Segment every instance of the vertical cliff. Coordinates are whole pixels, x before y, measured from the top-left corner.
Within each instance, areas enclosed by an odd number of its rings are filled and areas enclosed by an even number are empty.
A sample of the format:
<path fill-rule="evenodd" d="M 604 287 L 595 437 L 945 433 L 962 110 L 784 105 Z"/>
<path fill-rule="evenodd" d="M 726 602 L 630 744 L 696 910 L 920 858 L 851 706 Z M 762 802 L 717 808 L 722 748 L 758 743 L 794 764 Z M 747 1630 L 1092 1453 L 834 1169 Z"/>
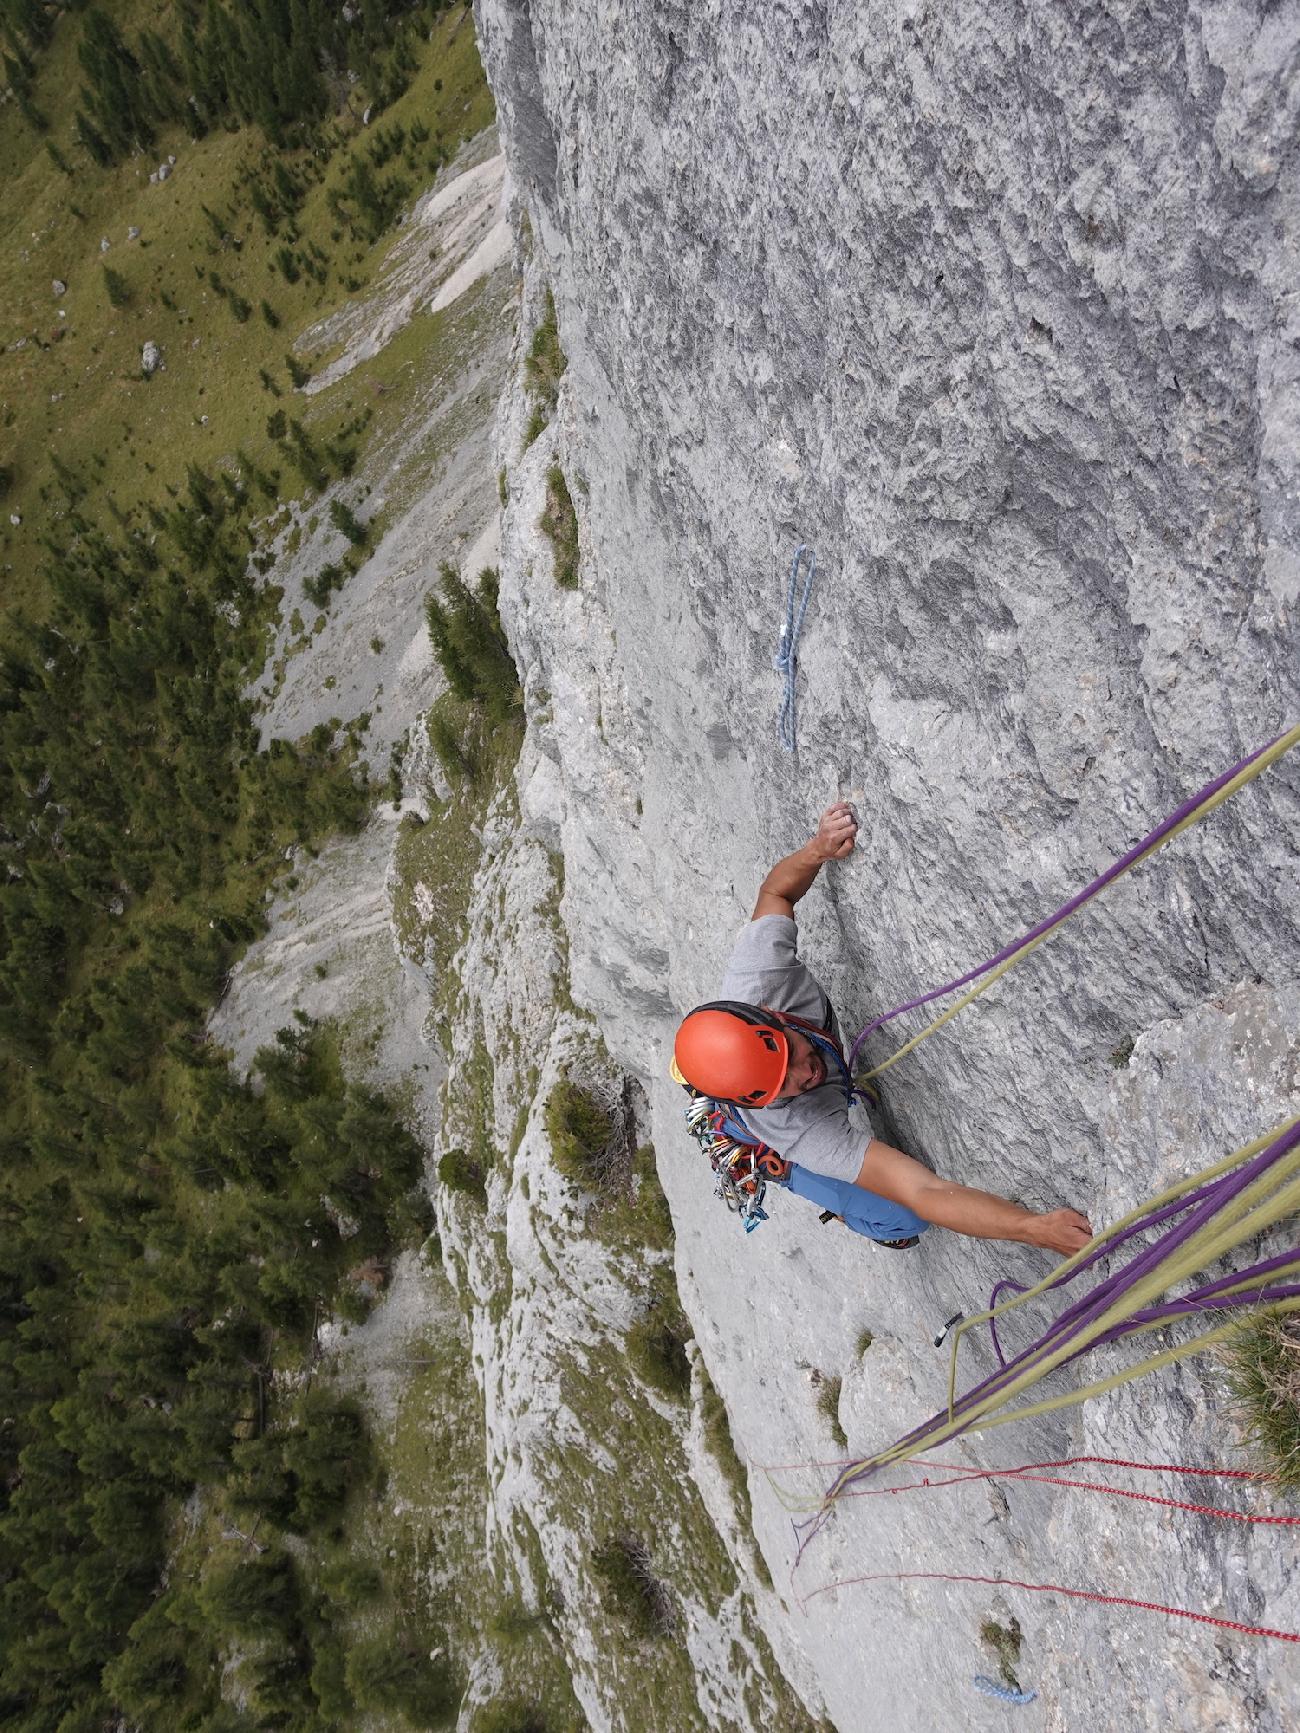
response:
<path fill-rule="evenodd" d="M 554 419 L 530 443 L 528 392 L 518 380 L 498 418 L 503 485 L 502 607 L 524 679 L 529 726 L 518 786 L 528 834 L 563 855 L 573 997 L 593 1013 L 614 1063 L 643 1083 L 677 1234 L 677 1278 L 705 1357 L 751 1463 L 831 1456 L 813 1384 L 841 1375 L 840 1418 L 855 1449 L 884 1444 L 940 1400 L 945 1370 L 927 1339 L 953 1310 L 976 1308 L 998 1274 L 1041 1270 L 1030 1253 L 935 1235 L 903 1263 L 822 1228 L 794 1202 L 749 1240 L 710 1201 L 664 1072 L 675 1018 L 711 991 L 761 874 L 837 795 L 857 799 L 863 826 L 856 856 L 822 881 L 800 912 L 804 947 L 850 1025 L 979 959 L 1053 907 L 1201 783 L 1300 714 L 1297 632 L 1300 17 L 1294 7 L 1095 6 L 966 10 L 781 0 L 757 9 L 720 0 L 477 0 L 476 13 L 513 183 L 527 341 L 553 295 L 566 365 Z M 946 1173 L 1038 1205 L 1074 1201 L 1101 1223 L 1294 1110 L 1300 1066 L 1300 783 L 1284 765 L 1116 890 L 974 1010 L 889 1075 L 888 1129 Z M 1043 1597 L 883 1584 L 764 1617 L 785 1664 L 842 1728 L 992 1725 L 1007 1711 L 971 1693 L 981 1618 L 1018 1615 L 1045 1725 L 1284 1727 L 1288 1651 Z M 1300 1591 L 1275 1541 L 1197 1518 L 1169 1525 L 1105 1498 L 1022 1486 L 879 1501 L 841 1516 L 800 1583 L 910 1567 L 1056 1581 L 1296 1629 Z M 1239 1461 L 1219 1368 L 1195 1363 L 1004 1442 L 972 1441 L 968 1459 L 986 1464 L 1084 1452 L 1154 1461 Z M 786 564 L 797 541 L 816 546 L 819 571 L 800 647 L 798 752 L 780 749 L 775 649 Z M 578 585 L 557 584 L 552 540 L 539 529 L 557 464 L 577 516 Z M 790 1557 L 789 1521 L 761 1476 L 751 1475 L 756 1533 L 779 1585 Z"/>

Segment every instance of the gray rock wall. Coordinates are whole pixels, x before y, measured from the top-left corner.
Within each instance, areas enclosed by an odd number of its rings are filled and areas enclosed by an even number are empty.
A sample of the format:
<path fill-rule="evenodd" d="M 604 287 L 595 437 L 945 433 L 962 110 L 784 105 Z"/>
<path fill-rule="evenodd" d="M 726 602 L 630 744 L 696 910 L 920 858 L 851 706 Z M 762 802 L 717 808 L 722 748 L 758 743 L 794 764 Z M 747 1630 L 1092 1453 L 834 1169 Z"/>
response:
<path fill-rule="evenodd" d="M 1210 776 L 1300 717 L 1298 491 L 1300 7 L 726 4 L 721 0 L 478 0 L 477 18 L 511 172 L 533 238 L 526 309 L 552 285 L 569 366 L 556 425 L 522 457 L 519 404 L 500 423 L 511 494 L 503 542 L 503 604 L 535 704 L 523 812 L 564 850 L 574 992 L 653 1099 L 661 1168 L 678 1219 L 680 1283 L 742 1447 L 756 1463 L 829 1456 L 808 1375 L 845 1373 L 844 1425 L 859 1452 L 887 1443 L 940 1399 L 945 1371 L 926 1343 L 935 1323 L 1041 1259 L 936 1233 L 903 1265 L 807 1222 L 793 1202 L 749 1241 L 710 1203 L 663 1074 L 676 1017 L 711 991 L 761 875 L 839 794 L 857 798 L 864 826 L 854 859 L 827 873 L 800 912 L 805 947 L 850 1024 L 957 972 L 1054 907 Z M 1135 875 L 888 1077 L 892 1135 L 953 1176 L 1043 1205 L 1070 1201 L 1110 1220 L 1172 1173 L 1202 1166 L 1296 1107 L 1300 954 L 1300 764 L 1275 771 Z M 1167 1527 L 1126 1548 L 1124 1511 L 1107 1498 L 1013 1490 L 1007 1513 L 978 1494 L 885 1501 L 887 1517 L 843 1516 L 812 1579 L 864 1570 L 864 1556 L 1084 1585 L 1300 1629 L 1300 1593 L 1273 1537 Z M 1288 1649 L 1022 1595 L 1026 1680 L 1041 1686 L 1040 1725 L 1284 1727 L 1299 1680 Z M 969 1690 L 989 1598 L 967 1588 L 847 1590 L 774 1639 L 808 1658 L 838 1726 L 990 1727 L 1007 1712 Z M 972 1454 L 985 1463 L 1098 1446 L 1140 1412 L 1147 1437 L 1176 1435 L 1184 1460 L 1240 1460 L 1213 1365 L 1162 1374 L 1160 1384 Z M 799 540 L 816 545 L 820 569 L 801 644 L 798 754 L 779 749 L 774 651 L 790 554 Z M 580 511 L 581 591 L 557 591 L 537 524 L 544 467 L 558 454 Z M 756 1476 L 756 1522 L 778 1582 L 789 1559 L 789 1519 Z M 858 1367 L 851 1346 L 867 1324 L 883 1351 Z"/>

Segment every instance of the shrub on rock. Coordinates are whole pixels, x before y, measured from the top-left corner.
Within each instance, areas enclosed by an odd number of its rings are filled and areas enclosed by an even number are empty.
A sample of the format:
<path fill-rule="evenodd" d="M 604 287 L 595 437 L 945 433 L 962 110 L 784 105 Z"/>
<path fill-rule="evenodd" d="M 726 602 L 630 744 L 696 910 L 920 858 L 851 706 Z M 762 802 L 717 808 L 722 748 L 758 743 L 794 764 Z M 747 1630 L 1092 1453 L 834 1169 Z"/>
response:
<path fill-rule="evenodd" d="M 607 1156 L 615 1139 L 615 1128 L 609 1114 L 592 1095 L 567 1078 L 555 1085 L 546 1103 L 545 1123 L 556 1167 L 564 1176 L 580 1184 L 599 1187 L 602 1181 Z"/>

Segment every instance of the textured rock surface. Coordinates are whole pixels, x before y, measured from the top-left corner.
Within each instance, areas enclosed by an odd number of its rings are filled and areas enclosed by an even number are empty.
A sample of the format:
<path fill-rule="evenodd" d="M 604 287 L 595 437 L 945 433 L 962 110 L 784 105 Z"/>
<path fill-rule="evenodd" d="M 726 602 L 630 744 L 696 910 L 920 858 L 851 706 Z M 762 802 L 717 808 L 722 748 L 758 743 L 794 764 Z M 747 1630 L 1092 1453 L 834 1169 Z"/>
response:
<path fill-rule="evenodd" d="M 529 694 L 531 729 L 520 800 L 527 823 L 564 852 L 574 997 L 594 1010 L 614 1059 L 644 1079 L 678 1231 L 679 1279 L 709 1365 L 752 1463 L 832 1456 L 810 1372 L 845 1376 L 840 1418 L 857 1450 L 885 1443 L 941 1400 L 945 1367 L 927 1344 L 937 1323 L 1036 1259 L 935 1234 L 905 1262 L 848 1242 L 793 1205 L 749 1241 L 709 1201 L 662 1072 L 675 1016 L 710 991 L 760 875 L 836 795 L 861 790 L 862 846 L 807 899 L 803 942 L 851 1024 L 972 962 L 1051 908 L 1213 773 L 1299 715 L 1297 517 L 1300 14 L 1294 6 L 1002 8 L 990 13 L 897 6 L 477 0 L 507 158 L 531 231 L 524 318 L 536 325 L 549 283 L 569 364 L 556 424 L 523 455 L 520 394 L 503 405 L 499 454 L 510 475 L 501 593 Z M 961 1020 L 889 1076 L 893 1134 L 952 1175 L 1042 1204 L 1074 1200 L 1108 1220 L 1174 1172 L 1202 1166 L 1295 1107 L 1300 770 L 1277 771 L 1113 892 Z M 1000 1726 L 1007 1709 L 972 1692 L 981 1619 L 1015 1613 L 1026 1631 L 1021 1678 L 1042 1692 L 1025 1724 L 1283 1729 L 1298 1686 L 1289 1648 L 1047 1597 L 920 1583 L 849 1588 L 766 1625 L 785 1666 L 842 1729 Z M 1098 1495 L 1019 1485 L 1000 1495 L 968 1487 L 844 1509 L 798 1582 L 900 1568 L 958 1570 L 1072 1584 L 1300 1629 L 1294 1549 L 1247 1525 L 1151 1516 Z M 969 1457 L 988 1464 L 1089 1450 L 1146 1460 L 1237 1461 L 1220 1373 L 1196 1362 L 1052 1424 L 973 1442 Z M 775 645 L 784 568 L 796 539 L 816 544 L 822 569 L 801 645 L 799 754 L 777 747 Z M 558 454 L 579 510 L 581 589 L 559 591 L 538 526 L 546 467 Z M 789 1558 L 789 1517 L 755 1475 L 756 1530 L 779 1583 Z"/>
<path fill-rule="evenodd" d="M 423 714 L 440 689 L 421 606 L 441 558 L 454 559 L 471 578 L 495 558 L 499 498 L 488 449 L 498 389 L 508 374 L 510 406 L 522 404 L 512 273 L 500 268 L 500 160 L 489 132 L 463 152 L 462 170 L 420 203 L 425 228 L 443 241 L 435 262 L 402 231 L 373 297 L 334 333 L 356 349 L 391 341 L 416 306 L 447 297 L 444 340 L 427 348 L 406 425 L 372 449 L 341 497 L 403 504 L 314 631 L 293 622 L 306 579 L 343 548 L 319 503 L 292 512 L 277 541 L 276 580 L 284 589 L 279 636 L 259 696 L 264 736 L 297 735 L 324 721 L 370 715 L 362 749 L 377 774 L 396 744 L 407 818 L 386 798 L 360 834 L 294 853 L 267 911 L 269 930 L 240 959 L 210 1029 L 241 1069 L 297 1015 L 334 1023 L 348 1075 L 388 1091 L 425 1147 L 440 1234 L 396 1261 L 384 1298 L 362 1327 L 324 1319 L 316 1334 L 324 1365 L 365 1397 L 394 1469 L 388 1515 L 421 1548 L 429 1590 L 452 1586 L 471 1632 L 457 1654 L 468 1684 L 460 1724 L 505 1692 L 547 1699 L 546 1724 L 571 1726 L 579 1703 L 595 1728 L 637 1713 L 664 1727 L 762 1726 L 774 1733 L 812 1733 L 761 1629 L 781 1623 L 776 1592 L 739 1576 L 755 1556 L 704 1431 L 699 1376 L 693 1405 L 646 1393 L 623 1359 L 624 1332 L 647 1311 L 647 1277 L 671 1255 L 592 1231 L 589 1197 L 556 1170 L 540 1106 L 570 1066 L 624 1112 L 629 1092 L 568 992 L 565 933 L 557 915 L 562 869 L 545 809 L 553 760 L 528 743 L 517 783 L 506 768 L 498 788 L 454 801 L 430 747 Z M 647 1685 L 641 1649 L 600 1600 L 592 1549 L 628 1528 L 644 1538 L 669 1583 L 682 1643 L 658 1654 Z M 408 1429 L 458 1441 L 453 1482 L 421 1487 L 405 1456 Z M 441 1185 L 438 1157 L 459 1144 L 484 1168 L 483 1200 Z M 482 1411 L 465 1397 L 470 1375 L 482 1391 Z M 519 826 L 519 788 L 529 799 L 530 824 Z M 438 1391 L 420 1381 L 437 1362 Z"/>
<path fill-rule="evenodd" d="M 498 795 L 485 819 L 464 944 L 453 962 L 457 991 L 437 1153 L 472 1141 L 483 1110 L 496 1150 L 487 1163 L 486 1210 L 440 1191 L 442 1258 L 466 1311 L 485 1413 L 487 1505 L 484 1550 L 499 1583 L 516 1582 L 525 1605 L 549 1607 L 576 1699 L 591 1725 L 754 1726 L 808 1731 L 760 1629 L 780 1620 L 776 1594 L 736 1577 L 749 1545 L 734 1535 L 726 1545 L 712 1531 L 713 1504 L 694 1483 L 718 1472 L 689 1426 L 688 1410 L 639 1386 L 623 1363 L 623 1335 L 643 1311 L 646 1257 L 621 1255 L 591 1228 L 588 1196 L 556 1170 L 541 1107 L 563 1076 L 578 1075 L 612 1103 L 620 1091 L 589 1018 L 562 1006 L 565 957 L 553 858 L 533 830 L 522 829 L 513 785 Z M 688 1684 L 665 1721 L 657 1686 L 642 1679 L 646 1650 L 601 1608 L 592 1586 L 591 1553 L 612 1534 L 640 1523 L 672 1587 Z M 639 1460 L 619 1456 L 629 1403 L 639 1410 L 638 1436 L 654 1445 Z M 475 1679 L 462 1712 L 491 1696 L 496 1680 Z M 531 786 L 529 753 L 520 780 Z"/>

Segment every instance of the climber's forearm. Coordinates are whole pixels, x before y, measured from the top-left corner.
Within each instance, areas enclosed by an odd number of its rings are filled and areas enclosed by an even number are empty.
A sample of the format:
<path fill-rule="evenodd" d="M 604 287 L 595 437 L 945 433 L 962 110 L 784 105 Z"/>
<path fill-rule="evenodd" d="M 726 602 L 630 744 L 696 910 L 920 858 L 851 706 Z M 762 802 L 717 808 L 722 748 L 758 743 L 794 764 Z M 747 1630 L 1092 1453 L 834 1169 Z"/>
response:
<path fill-rule="evenodd" d="M 802 847 L 780 861 L 771 869 L 760 888 L 753 914 L 754 920 L 766 915 L 781 915 L 793 918 L 794 906 L 807 892 L 825 861 L 844 859 L 853 849 L 858 824 L 850 806 L 840 801 L 822 814 L 816 835 Z"/>
<path fill-rule="evenodd" d="M 813 840 L 777 863 L 769 872 L 761 885 L 754 910 L 754 919 L 767 914 L 793 915 L 794 906 L 810 888 L 827 856 L 819 850 L 817 840 Z"/>
<path fill-rule="evenodd" d="M 930 1183 L 919 1188 L 912 1208 L 925 1220 L 972 1237 L 1037 1244 L 1040 1216 L 1018 1205 L 982 1190 L 931 1176 Z"/>
<path fill-rule="evenodd" d="M 1014 1241 L 1067 1254 L 1080 1250 L 1092 1235 L 1086 1218 L 1071 1208 L 1038 1213 L 990 1193 L 937 1177 L 920 1163 L 879 1140 L 872 1140 L 868 1147 L 856 1184 L 906 1207 L 926 1221 L 972 1237 Z"/>

